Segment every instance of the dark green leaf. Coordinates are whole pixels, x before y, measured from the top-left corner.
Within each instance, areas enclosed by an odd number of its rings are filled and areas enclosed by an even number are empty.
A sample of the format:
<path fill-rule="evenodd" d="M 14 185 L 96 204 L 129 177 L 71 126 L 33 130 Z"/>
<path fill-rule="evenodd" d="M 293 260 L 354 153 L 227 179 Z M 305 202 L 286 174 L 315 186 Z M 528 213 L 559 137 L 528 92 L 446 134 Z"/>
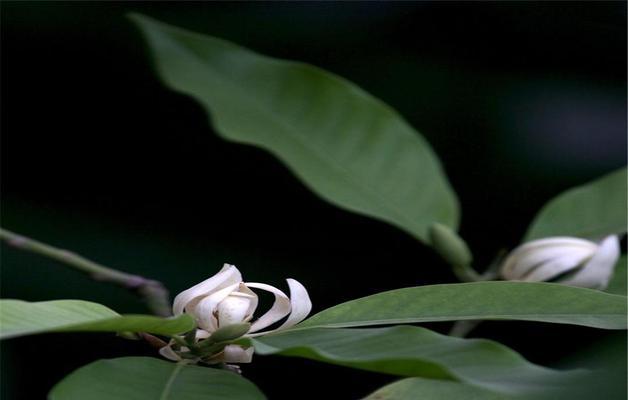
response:
<path fill-rule="evenodd" d="M 445 284 L 397 289 L 350 301 L 327 309 L 302 322 L 298 327 L 344 327 L 421 322 L 483 319 L 488 320 L 523 320 L 581 325 L 606 329 L 626 329 L 626 297 L 604 293 L 596 290 L 546 283 L 502 282 L 479 282 L 475 283 Z"/>
<path fill-rule="evenodd" d="M 55 386 L 49 394 L 49 400 L 110 400 L 114 399 L 137 400 L 225 400 L 263 399 L 266 397 L 250 381 L 232 372 L 190 365 L 178 364 L 153 358 L 139 357 L 127 357 L 96 361 L 73 372 Z"/>
<path fill-rule="evenodd" d="M 191 316 L 185 315 L 175 318 L 167 319 L 146 315 L 120 315 L 103 305 L 91 302 L 78 300 L 60 300 L 40 302 L 27 302 L 19 300 L 6 300 L 0 300 L 0 339 L 47 332 L 73 331 L 140 332 L 169 335 L 185 332 L 194 328 L 195 324 Z"/>
<path fill-rule="evenodd" d="M 504 400 L 512 397 L 482 389 L 474 386 L 457 382 L 442 380 L 418 378 L 406 378 L 385 386 L 384 386 L 362 400 L 449 400 L 453 399 L 476 400 Z"/>
<path fill-rule="evenodd" d="M 544 206 L 534 219 L 525 237 L 525 241 L 552 236 L 572 236 L 596 240 L 610 234 L 617 234 L 626 232 L 627 208 L 627 179 L 626 168 L 622 168 L 590 183 L 570 189 L 552 200 Z"/>
<path fill-rule="evenodd" d="M 627 294 L 628 272 L 627 274 L 628 268 L 627 267 L 628 262 L 626 254 L 623 254 L 619 259 L 614 269 L 613 275 L 610 281 L 608 286 L 605 290 L 606 292 L 614 294 L 626 296 Z"/>
<path fill-rule="evenodd" d="M 277 354 L 302 357 L 360 369 L 391 374 L 449 380 L 456 380 L 503 393 L 527 393 L 545 390 L 557 386 L 573 373 L 562 373 L 529 363 L 519 355 L 501 344 L 483 339 L 463 339 L 442 335 L 420 327 L 398 326 L 389 328 L 351 329 L 337 329 L 317 328 L 287 331 L 251 339 L 258 354 Z"/>
<path fill-rule="evenodd" d="M 395 111 L 348 81 L 310 65 L 265 57 L 223 40 L 190 32 L 161 23 L 145 16 L 133 15 L 152 49 L 158 71 L 165 83 L 173 89 L 194 97 L 211 115 L 215 130 L 226 139 L 257 146 L 267 150 L 286 164 L 310 189 L 329 202 L 345 209 L 379 219 L 401 228 L 423 241 L 427 241 L 427 228 L 434 222 L 440 222 L 455 229 L 458 222 L 458 207 L 456 197 L 448 183 L 437 158 L 426 141 Z"/>

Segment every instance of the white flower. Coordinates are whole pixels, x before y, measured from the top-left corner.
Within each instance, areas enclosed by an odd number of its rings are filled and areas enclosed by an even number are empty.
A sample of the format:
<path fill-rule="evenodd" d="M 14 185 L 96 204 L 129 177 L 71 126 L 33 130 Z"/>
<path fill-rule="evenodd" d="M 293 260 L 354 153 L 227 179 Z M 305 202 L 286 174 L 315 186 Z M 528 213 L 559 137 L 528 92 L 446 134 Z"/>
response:
<path fill-rule="evenodd" d="M 312 305 L 306 289 L 297 281 L 293 279 L 286 279 L 291 293 L 289 297 L 282 291 L 267 284 L 243 281 L 240 271 L 234 265 L 224 264 L 223 268 L 215 275 L 200 283 L 180 293 L 175 297 L 173 305 L 173 312 L 175 316 L 187 313 L 194 317 L 199 328 L 196 334 L 197 340 L 202 340 L 207 338 L 218 329 L 230 325 L 253 321 L 245 336 L 250 337 L 261 335 L 288 328 L 302 321 L 310 313 Z M 253 348 L 247 348 L 237 345 L 227 345 L 222 352 L 212 359 L 218 362 L 231 362 L 244 363 L 252 361 Z M 270 292 L 275 296 L 274 303 L 268 311 L 256 319 L 252 320 L 258 304 L 258 296 L 250 289 L 258 289 Z M 169 345 L 161 349 L 160 353 L 167 358 L 178 361 L 181 357 L 175 353 Z M 288 316 L 286 320 L 278 328 L 261 332 L 260 331 Z"/>
<path fill-rule="evenodd" d="M 567 285 L 598 289 L 603 289 L 607 287 L 620 252 L 618 236 L 612 235 L 605 238 L 599 243 L 572 237 L 551 237 L 526 243 L 513 250 L 501 266 L 500 273 L 503 279 L 533 282 L 550 281 Z"/>

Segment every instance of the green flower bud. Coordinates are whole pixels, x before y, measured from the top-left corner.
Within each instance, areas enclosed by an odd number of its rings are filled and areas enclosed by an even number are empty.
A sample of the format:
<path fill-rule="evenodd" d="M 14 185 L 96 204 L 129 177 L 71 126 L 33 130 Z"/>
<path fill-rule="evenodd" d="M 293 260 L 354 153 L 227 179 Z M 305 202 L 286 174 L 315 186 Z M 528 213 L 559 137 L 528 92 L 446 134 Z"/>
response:
<path fill-rule="evenodd" d="M 247 333 L 250 329 L 251 325 L 250 323 L 237 323 L 235 324 L 227 325 L 219 328 L 211 334 L 207 341 L 211 342 L 216 343 L 229 341 L 237 339 L 241 337 Z"/>
<path fill-rule="evenodd" d="M 455 267 L 466 267 L 470 265 L 472 261 L 472 255 L 467 245 L 461 237 L 455 232 L 446 226 L 439 223 L 433 223 L 429 229 L 429 234 L 431 245 L 434 249 L 446 262 Z"/>

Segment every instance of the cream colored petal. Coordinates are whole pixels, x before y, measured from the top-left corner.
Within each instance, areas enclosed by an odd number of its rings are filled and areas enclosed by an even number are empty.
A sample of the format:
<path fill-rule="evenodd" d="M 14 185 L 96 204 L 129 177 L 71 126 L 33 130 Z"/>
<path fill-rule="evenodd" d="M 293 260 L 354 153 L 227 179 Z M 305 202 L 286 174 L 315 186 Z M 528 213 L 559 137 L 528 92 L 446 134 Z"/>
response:
<path fill-rule="evenodd" d="M 197 341 L 201 339 L 205 339 L 209 337 L 211 335 L 208 331 L 201 329 L 197 329 L 196 332 L 195 338 Z"/>
<path fill-rule="evenodd" d="M 224 349 L 223 358 L 223 362 L 228 363 L 251 363 L 254 352 L 254 348 L 252 347 L 244 348 L 238 345 L 227 345 Z"/>
<path fill-rule="evenodd" d="M 202 329 L 212 332 L 218 328 L 217 320 L 214 313 L 217 309 L 218 304 L 228 296 L 232 292 L 238 288 L 239 282 L 219 290 L 208 296 L 203 298 L 196 306 L 193 310 L 188 310 L 189 313 L 195 316 L 198 326 Z"/>
<path fill-rule="evenodd" d="M 247 315 L 244 321 L 245 322 L 247 322 L 251 320 L 256 309 L 258 305 L 259 300 L 257 294 L 251 290 L 243 283 L 241 283 L 237 291 L 252 296 L 250 303 L 249 308 L 247 311 Z"/>
<path fill-rule="evenodd" d="M 290 313 L 291 309 L 291 305 L 290 300 L 287 295 L 280 290 L 270 285 L 259 283 L 247 283 L 244 284 L 250 288 L 255 288 L 267 291 L 273 293 L 275 297 L 275 301 L 270 309 L 253 323 L 249 332 L 255 332 L 265 328 L 274 323 L 280 320 Z"/>
<path fill-rule="evenodd" d="M 518 280 L 522 279 L 542 263 L 569 254 L 577 253 L 581 255 L 583 259 L 589 257 L 595 252 L 597 247 L 595 243 L 581 239 L 573 238 L 558 237 L 554 239 L 543 239 L 527 243 L 513 250 L 504 262 L 500 270 L 501 277 L 511 280 Z"/>
<path fill-rule="evenodd" d="M 238 283 L 242 281 L 242 277 L 238 269 L 234 265 L 224 264 L 223 268 L 215 275 L 196 285 L 178 294 L 175 298 L 173 304 L 173 312 L 175 316 L 182 314 L 185 309 L 189 310 L 195 307 L 198 302 L 204 297 L 216 291 L 228 286 Z"/>
<path fill-rule="evenodd" d="M 572 253 L 562 255 L 556 258 L 546 262 L 539 266 L 533 269 L 530 273 L 523 277 L 522 281 L 533 282 L 538 282 L 550 280 L 555 277 L 568 271 L 583 265 L 592 255 L 587 252 L 585 253 L 574 249 Z"/>
<path fill-rule="evenodd" d="M 172 361 L 180 361 L 181 357 L 171 348 L 172 342 L 169 344 L 159 349 L 159 353 L 164 357 Z"/>
<path fill-rule="evenodd" d="M 582 239 L 573 237 L 559 236 L 554 237 L 549 237 L 535 240 L 527 242 L 519 246 L 515 251 L 521 252 L 525 252 L 533 249 L 540 248 L 548 246 L 581 246 L 588 247 L 597 245 L 593 242 L 585 239 Z"/>
<path fill-rule="evenodd" d="M 304 286 L 294 279 L 287 279 L 290 290 L 291 312 L 288 318 L 282 325 L 275 329 L 267 331 L 254 333 L 245 335 L 248 337 L 254 337 L 289 328 L 300 322 L 308 315 L 312 308 L 312 304 L 308 293 Z"/>
<path fill-rule="evenodd" d="M 218 304 L 216 309 L 218 321 L 218 327 L 223 327 L 229 325 L 245 322 L 251 302 L 253 297 L 247 294 L 236 292 L 232 292 Z"/>
<path fill-rule="evenodd" d="M 313 307 L 308 293 L 304 286 L 297 281 L 289 278 L 287 281 L 290 290 L 291 312 L 287 320 L 276 330 L 286 329 L 300 322 L 307 317 Z"/>
<path fill-rule="evenodd" d="M 610 279 L 620 254 L 620 247 L 618 237 L 612 234 L 601 241 L 597 251 L 589 261 L 573 276 L 567 279 L 559 281 L 562 284 L 597 289 L 605 289 L 608 285 Z"/>

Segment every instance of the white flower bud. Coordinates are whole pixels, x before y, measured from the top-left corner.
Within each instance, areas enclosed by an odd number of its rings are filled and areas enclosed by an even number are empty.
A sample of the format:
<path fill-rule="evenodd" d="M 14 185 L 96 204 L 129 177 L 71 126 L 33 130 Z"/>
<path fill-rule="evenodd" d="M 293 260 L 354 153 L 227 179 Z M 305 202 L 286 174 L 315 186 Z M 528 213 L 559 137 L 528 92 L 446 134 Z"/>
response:
<path fill-rule="evenodd" d="M 532 241 L 524 244 L 512 251 L 501 266 L 500 273 L 503 279 L 533 282 L 548 281 L 569 285 L 597 289 L 603 289 L 607 286 L 620 253 L 618 236 L 612 235 L 605 238 L 599 243 L 577 238 L 567 237 L 553 237 Z"/>

